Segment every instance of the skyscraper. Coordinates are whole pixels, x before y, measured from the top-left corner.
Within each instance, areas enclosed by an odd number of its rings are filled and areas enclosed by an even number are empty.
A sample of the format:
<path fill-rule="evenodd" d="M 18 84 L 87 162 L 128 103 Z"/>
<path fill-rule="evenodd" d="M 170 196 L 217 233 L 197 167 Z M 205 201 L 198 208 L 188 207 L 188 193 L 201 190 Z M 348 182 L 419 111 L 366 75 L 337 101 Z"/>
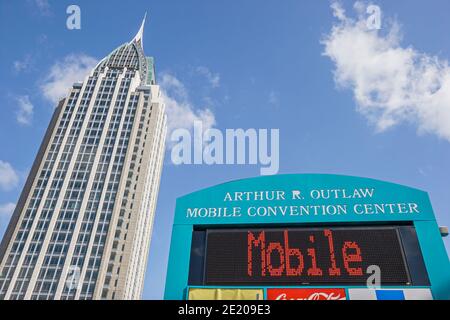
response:
<path fill-rule="evenodd" d="M 100 62 L 81 83 L 75 83 L 65 99 L 61 100 L 55 111 L 0 247 L 0 299 L 139 299 L 141 296 L 163 161 L 166 130 L 166 117 L 160 90 L 155 80 L 154 59 L 144 56 L 143 41 L 144 18 L 140 29 L 132 41 L 119 47 Z"/>

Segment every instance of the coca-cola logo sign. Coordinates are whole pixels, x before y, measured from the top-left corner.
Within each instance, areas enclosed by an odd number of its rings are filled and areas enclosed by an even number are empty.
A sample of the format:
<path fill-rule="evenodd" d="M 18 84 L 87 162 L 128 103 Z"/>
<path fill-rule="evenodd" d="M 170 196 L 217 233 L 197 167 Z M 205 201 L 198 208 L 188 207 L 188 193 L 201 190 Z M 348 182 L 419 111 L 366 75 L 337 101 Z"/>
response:
<path fill-rule="evenodd" d="M 267 289 L 267 299 L 270 300 L 330 300 L 346 300 L 346 294 L 345 289 L 335 289 L 321 288 L 315 289 L 306 288 L 302 289 Z"/>

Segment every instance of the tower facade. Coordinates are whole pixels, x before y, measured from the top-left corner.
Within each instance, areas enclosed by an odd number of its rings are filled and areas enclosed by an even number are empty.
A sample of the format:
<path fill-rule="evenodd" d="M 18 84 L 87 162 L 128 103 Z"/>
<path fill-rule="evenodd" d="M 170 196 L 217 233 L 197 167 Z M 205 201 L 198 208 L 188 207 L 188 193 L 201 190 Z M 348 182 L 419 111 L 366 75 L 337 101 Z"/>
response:
<path fill-rule="evenodd" d="M 166 117 L 160 89 L 155 80 L 154 59 L 144 56 L 143 41 L 144 18 L 141 28 L 133 40 L 122 45 L 101 61 L 81 83 L 75 83 L 66 98 L 61 100 L 55 111 L 0 247 L 0 299 L 139 299 L 142 292 L 165 147 Z"/>

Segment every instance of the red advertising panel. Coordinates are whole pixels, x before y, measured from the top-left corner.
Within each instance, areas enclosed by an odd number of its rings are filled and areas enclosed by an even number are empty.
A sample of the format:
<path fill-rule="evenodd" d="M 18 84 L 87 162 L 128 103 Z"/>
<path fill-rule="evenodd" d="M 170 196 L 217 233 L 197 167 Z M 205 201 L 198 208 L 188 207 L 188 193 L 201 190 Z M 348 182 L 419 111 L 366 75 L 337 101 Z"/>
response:
<path fill-rule="evenodd" d="M 346 300 L 346 294 L 345 289 L 340 288 L 332 289 L 325 288 L 313 289 L 308 288 L 302 289 L 267 289 L 267 299 L 270 300 Z"/>

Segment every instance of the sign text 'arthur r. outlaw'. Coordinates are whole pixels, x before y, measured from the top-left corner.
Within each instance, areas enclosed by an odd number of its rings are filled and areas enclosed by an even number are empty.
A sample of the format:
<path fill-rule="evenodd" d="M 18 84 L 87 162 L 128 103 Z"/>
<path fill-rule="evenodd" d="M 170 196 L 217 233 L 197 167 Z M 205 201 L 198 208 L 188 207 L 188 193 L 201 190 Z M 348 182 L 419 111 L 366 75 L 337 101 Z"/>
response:
<path fill-rule="evenodd" d="M 323 216 L 337 216 L 350 214 L 363 215 L 406 214 L 420 214 L 420 209 L 417 203 L 413 202 L 389 203 L 380 203 L 376 202 L 376 190 L 373 188 L 357 188 L 353 189 L 314 189 L 307 192 L 300 190 L 294 190 L 286 191 L 282 190 L 262 191 L 244 191 L 226 192 L 222 199 L 224 207 L 198 208 L 186 208 L 186 218 L 238 218 L 244 216 L 250 217 Z M 283 202 L 289 202 L 289 205 L 283 205 Z M 301 203 L 306 201 L 306 205 Z"/>

